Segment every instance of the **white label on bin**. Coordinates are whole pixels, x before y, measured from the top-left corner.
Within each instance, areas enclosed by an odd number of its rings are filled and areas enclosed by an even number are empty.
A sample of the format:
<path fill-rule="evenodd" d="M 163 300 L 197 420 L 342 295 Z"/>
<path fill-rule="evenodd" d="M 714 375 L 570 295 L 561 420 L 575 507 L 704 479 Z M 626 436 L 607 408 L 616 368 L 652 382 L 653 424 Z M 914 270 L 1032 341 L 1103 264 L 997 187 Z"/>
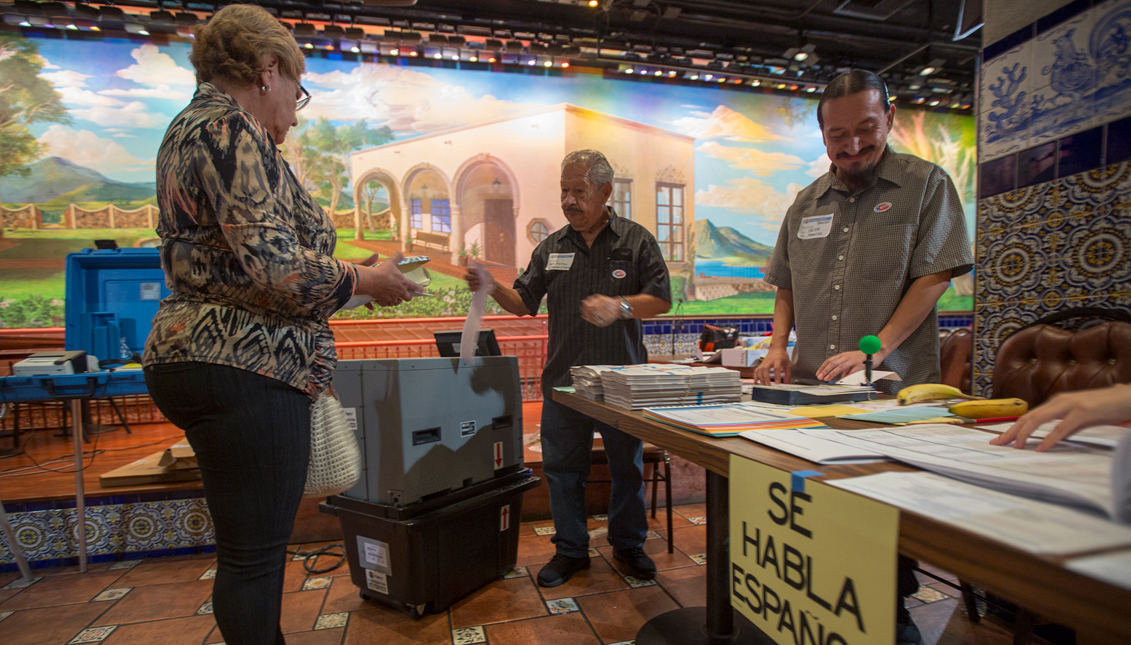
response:
<path fill-rule="evenodd" d="M 350 430 L 356 434 L 357 432 L 357 425 L 356 408 L 343 408 L 343 411 L 347 420 Z"/>
<path fill-rule="evenodd" d="M 144 301 L 149 300 L 160 300 L 161 286 L 161 282 L 144 282 L 140 284 L 140 300 Z"/>
<path fill-rule="evenodd" d="M 458 354 L 461 350 L 461 343 L 457 342 L 451 344 L 454 352 Z"/>
<path fill-rule="evenodd" d="M 366 569 L 366 582 L 369 589 L 384 595 L 389 595 L 387 576 L 383 573 Z"/>
<path fill-rule="evenodd" d="M 464 421 L 460 423 L 461 437 L 466 437 L 473 436 L 476 432 L 476 421 L 472 420 L 473 421 Z"/>
<path fill-rule="evenodd" d="M 356 535 L 359 565 L 365 569 L 378 570 L 390 575 L 392 574 L 390 563 L 390 549 L 387 543 Z"/>
<path fill-rule="evenodd" d="M 503 467 L 503 442 L 494 442 L 493 464 L 495 471 Z"/>
<path fill-rule="evenodd" d="M 510 526 L 510 505 L 508 504 L 501 507 L 500 512 L 500 532 L 506 531 Z"/>

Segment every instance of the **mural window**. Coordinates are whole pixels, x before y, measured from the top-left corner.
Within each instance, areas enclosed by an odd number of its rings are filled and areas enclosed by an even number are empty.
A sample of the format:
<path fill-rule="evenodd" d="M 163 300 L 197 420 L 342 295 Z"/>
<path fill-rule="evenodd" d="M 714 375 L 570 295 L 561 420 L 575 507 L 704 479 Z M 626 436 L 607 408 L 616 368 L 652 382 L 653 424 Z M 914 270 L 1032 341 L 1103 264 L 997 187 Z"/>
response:
<path fill-rule="evenodd" d="M 685 227 L 684 210 L 684 185 L 657 183 L 656 187 L 657 201 L 657 223 L 656 236 L 665 260 L 670 261 L 684 261 L 684 231 Z"/>
<path fill-rule="evenodd" d="M 539 244 L 549 236 L 552 231 L 548 223 L 544 220 L 540 219 L 536 219 L 531 222 L 528 227 L 528 236 L 535 244 Z"/>
<path fill-rule="evenodd" d="M 421 199 L 410 199 L 410 225 L 412 229 L 423 229 L 422 207 Z"/>
<path fill-rule="evenodd" d="M 435 199 L 431 201 L 431 224 L 433 232 L 438 232 L 451 233 L 450 200 L 445 199 L 441 200 Z"/>
<path fill-rule="evenodd" d="M 632 220 L 632 179 L 613 179 L 613 191 L 610 197 L 609 204 L 621 218 Z"/>

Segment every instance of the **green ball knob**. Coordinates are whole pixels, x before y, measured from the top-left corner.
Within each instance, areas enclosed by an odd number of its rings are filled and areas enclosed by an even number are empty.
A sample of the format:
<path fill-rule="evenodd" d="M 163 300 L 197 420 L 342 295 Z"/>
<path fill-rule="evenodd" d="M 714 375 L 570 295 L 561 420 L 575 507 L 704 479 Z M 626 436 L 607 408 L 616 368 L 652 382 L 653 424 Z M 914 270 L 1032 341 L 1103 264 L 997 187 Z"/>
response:
<path fill-rule="evenodd" d="M 871 355 L 878 353 L 883 345 L 881 341 L 876 335 L 869 335 L 863 337 L 859 342 L 858 349 L 866 354 Z"/>

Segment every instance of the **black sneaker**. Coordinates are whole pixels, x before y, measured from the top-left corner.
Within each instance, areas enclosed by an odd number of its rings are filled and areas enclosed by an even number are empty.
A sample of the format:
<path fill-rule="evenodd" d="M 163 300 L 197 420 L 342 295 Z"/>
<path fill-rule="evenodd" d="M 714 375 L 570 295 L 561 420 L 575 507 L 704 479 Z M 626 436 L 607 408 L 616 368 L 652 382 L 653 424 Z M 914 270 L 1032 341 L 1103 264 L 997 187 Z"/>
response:
<path fill-rule="evenodd" d="M 897 610 L 897 617 L 895 633 L 897 645 L 922 645 L 922 638 L 919 630 L 911 618 L 909 611 L 903 605 L 902 599 L 899 600 Z"/>
<path fill-rule="evenodd" d="M 647 555 L 641 547 L 635 547 L 630 549 L 613 551 L 614 558 L 624 563 L 628 566 L 633 577 L 642 580 L 652 580 L 656 574 L 657 569 L 652 559 Z"/>
<path fill-rule="evenodd" d="M 567 581 L 574 573 L 590 567 L 590 559 L 588 555 L 581 558 L 574 558 L 557 554 L 539 572 L 537 578 L 539 584 L 544 587 L 556 587 Z"/>

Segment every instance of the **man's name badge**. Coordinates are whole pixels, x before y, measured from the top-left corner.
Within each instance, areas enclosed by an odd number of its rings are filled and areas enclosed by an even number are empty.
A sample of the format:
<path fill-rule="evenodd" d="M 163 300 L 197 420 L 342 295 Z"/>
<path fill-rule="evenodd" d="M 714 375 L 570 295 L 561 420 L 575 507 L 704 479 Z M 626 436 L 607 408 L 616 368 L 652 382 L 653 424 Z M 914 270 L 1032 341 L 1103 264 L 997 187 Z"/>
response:
<path fill-rule="evenodd" d="M 571 269 L 575 254 L 573 253 L 551 253 L 549 259 L 546 270 L 551 271 L 562 271 Z"/>
<path fill-rule="evenodd" d="M 831 230 L 834 216 L 831 212 L 831 214 L 819 215 L 803 218 L 797 234 L 799 239 L 805 239 L 824 238 L 828 236 Z"/>

